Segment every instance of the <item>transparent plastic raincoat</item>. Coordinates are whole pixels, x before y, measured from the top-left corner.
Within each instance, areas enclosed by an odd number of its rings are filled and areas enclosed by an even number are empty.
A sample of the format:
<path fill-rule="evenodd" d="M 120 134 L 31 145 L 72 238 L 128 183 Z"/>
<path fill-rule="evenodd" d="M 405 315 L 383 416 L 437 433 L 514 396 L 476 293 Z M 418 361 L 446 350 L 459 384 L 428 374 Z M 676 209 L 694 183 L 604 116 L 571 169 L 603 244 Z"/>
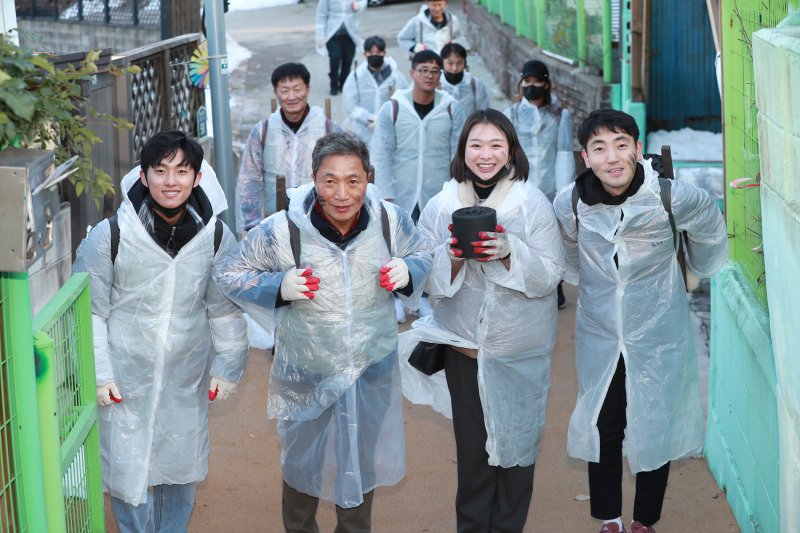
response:
<path fill-rule="evenodd" d="M 575 165 L 573 153 L 573 121 L 571 113 L 566 108 L 562 108 L 557 96 L 553 95 L 550 107 L 537 107 L 524 98 L 506 109 L 504 113 L 512 122 L 530 164 L 529 180 L 543 192 L 552 201 L 556 193 L 562 188 L 573 181 L 575 177 Z"/>
<path fill-rule="evenodd" d="M 646 179 L 640 189 L 620 205 L 587 205 L 579 200 L 577 209 L 580 228 L 577 233 L 572 208 L 572 186 L 562 190 L 555 199 L 554 208 L 562 230 L 567 258 L 566 281 L 579 286 L 575 334 L 578 399 L 568 427 L 568 452 L 570 456 L 592 462 L 599 461 L 599 433 L 595 425 L 621 353 L 626 366 L 627 420 L 624 445 L 632 473 L 656 470 L 668 461 L 701 453 L 704 440 L 704 422 L 699 390 L 697 364 L 689 329 L 688 300 L 673 243 L 673 234 L 661 200 L 658 179 L 648 160 L 641 160 Z M 724 265 L 728 255 L 727 235 L 722 215 L 709 193 L 681 181 L 672 182 L 672 207 L 677 229 L 688 233 L 687 269 L 699 277 L 710 277 Z"/>
<path fill-rule="evenodd" d="M 359 34 L 359 27 L 358 14 L 367 7 L 367 0 L 320 0 L 317 7 L 315 20 L 316 24 L 315 33 L 316 42 L 326 42 L 331 39 L 343 24 L 348 34 L 358 50 L 363 46 L 363 40 Z M 324 56 L 328 56 L 327 47 L 316 47 L 318 53 Z"/>
<path fill-rule="evenodd" d="M 466 117 L 461 107 L 452 97 L 441 91 L 436 91 L 433 110 L 422 121 L 414 107 L 411 88 L 396 93 L 392 98 L 398 102 L 397 114 L 395 118 L 391 101 L 384 104 L 379 113 L 377 126 L 370 147 L 371 156 L 375 169 L 375 183 L 380 190 L 383 198 L 389 198 L 411 213 L 417 204 L 422 209 L 430 199 L 441 190 L 442 184 L 450 178 L 449 166 L 456 151 L 459 136 Z"/>
<path fill-rule="evenodd" d="M 136 506 L 145 501 L 148 485 L 185 484 L 204 479 L 207 473 L 208 437 L 208 387 L 211 375 L 237 383 L 244 372 L 248 350 L 246 327 L 241 311 L 221 293 L 213 277 L 225 257 L 235 248 L 236 241 L 226 226 L 216 256 L 214 252 L 215 216 L 172 259 L 153 239 L 145 225 L 152 225 L 152 211 L 143 207 L 138 214 L 126 193 L 139 179 L 139 166 L 122 179 L 123 202 L 117 212 L 120 236 L 117 256 L 112 264 L 110 226 L 106 220 L 95 226 L 79 247 L 73 271 L 90 273 L 97 385 L 115 381 L 124 399 L 121 403 L 99 408 L 99 428 L 104 487 L 115 497 Z M 208 198 L 216 216 L 228 206 L 212 168 L 204 162 L 200 186 Z M 191 207 L 188 215 L 200 219 Z"/>
<path fill-rule="evenodd" d="M 398 34 L 397 39 L 398 45 L 404 51 L 411 52 L 416 45 L 421 43 L 425 45 L 427 49 L 439 53 L 444 45 L 450 42 L 458 42 L 464 45 L 459 19 L 448 10 L 444 13 L 448 23 L 443 28 L 437 29 L 426 14 L 427 6 L 423 4 L 417 14 L 408 21 Z"/>
<path fill-rule="evenodd" d="M 281 109 L 277 110 L 266 119 L 266 139 L 262 138 L 264 130 L 264 121 L 257 123 L 252 129 L 242 156 L 242 160 L 236 188 L 236 211 L 237 231 L 248 230 L 276 210 L 276 176 L 285 175 L 287 188 L 295 187 L 311 181 L 311 155 L 317 140 L 329 131 L 340 131 L 339 127 L 326 119 L 324 112 L 319 106 L 311 106 L 308 113 L 296 134 L 281 118 Z"/>
<path fill-rule="evenodd" d="M 383 63 L 391 69 L 391 73 L 379 86 L 365 61 L 350 73 L 343 87 L 343 102 L 344 110 L 349 116 L 344 125 L 345 129 L 352 131 L 358 135 L 367 143 L 371 141 L 377 118 L 377 114 L 383 104 L 388 101 L 391 95 L 396 91 L 408 87 L 408 81 L 398 69 L 396 62 L 391 58 L 386 56 Z"/>
<path fill-rule="evenodd" d="M 500 261 L 480 262 L 469 258 L 451 284 L 451 263 L 446 249 L 453 210 L 478 204 L 471 182 L 458 183 L 454 178 L 428 203 L 419 220 L 420 231 L 435 244 L 433 262 L 426 286 L 433 314 L 417 321 L 414 328 L 401 334 L 401 344 L 408 351 L 420 340 L 478 349 L 478 384 L 487 434 L 486 449 L 490 465 L 503 467 L 528 466 L 534 464 L 543 430 L 550 378 L 551 353 L 555 344 L 557 329 L 556 288 L 564 269 L 564 256 L 558 226 L 550 203 L 542 193 L 526 181 L 501 180 L 487 200 L 481 204 L 496 209 L 498 222 L 508 231 L 512 266 L 508 271 Z M 446 383 L 438 373 L 430 377 L 410 368 L 407 362 L 409 353 L 400 352 L 400 359 L 403 366 L 403 390 L 408 400 L 429 402 L 446 415 L 450 407 L 444 408 L 441 398 L 448 394 Z"/>
<path fill-rule="evenodd" d="M 284 274 L 295 266 L 289 238 L 287 215 L 300 230 L 301 265 L 310 267 L 321 282 L 313 300 L 301 300 L 276 308 L 275 358 L 271 368 L 267 417 L 277 419 L 282 448 L 283 477 L 288 484 L 300 492 L 334 501 L 339 506 L 349 508 L 362 504 L 362 495 L 377 487 L 395 484 L 405 475 L 403 419 L 397 353 L 397 328 L 392 295 L 378 285 L 379 270 L 392 256 L 403 258 L 408 266 L 414 293 L 410 298 L 418 298 L 431 263 L 428 246 L 406 212 L 384 201 L 389 218 L 392 248 L 390 253 L 383 238 L 379 198 L 373 185 L 369 185 L 365 200 L 369 221 L 367 229 L 341 249 L 321 235 L 309 219 L 316 197 L 312 183 L 291 191 L 289 211 L 276 213 L 249 232 L 218 279 L 225 293 L 259 321 L 259 308 L 274 308 Z"/>
<path fill-rule="evenodd" d="M 448 82 L 443 71 L 440 78 L 441 89 L 446 92 L 459 102 L 463 109 L 465 116 L 468 116 L 476 110 L 490 108 L 490 98 L 485 85 L 481 80 L 474 76 L 469 72 L 464 71 L 464 76 L 460 83 L 454 85 Z"/>

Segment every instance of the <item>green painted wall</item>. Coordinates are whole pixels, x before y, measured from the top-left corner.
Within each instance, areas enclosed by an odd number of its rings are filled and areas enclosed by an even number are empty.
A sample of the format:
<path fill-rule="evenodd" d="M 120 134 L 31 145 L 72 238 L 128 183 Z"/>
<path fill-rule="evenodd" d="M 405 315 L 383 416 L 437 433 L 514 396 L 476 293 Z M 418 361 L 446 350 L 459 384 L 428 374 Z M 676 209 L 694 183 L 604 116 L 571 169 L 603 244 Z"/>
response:
<path fill-rule="evenodd" d="M 779 533 L 780 529 L 779 479 L 777 409 L 775 396 L 776 380 L 768 317 L 765 308 L 754 294 L 738 266 L 731 261 L 712 281 L 712 314 L 708 428 L 705 453 L 708 464 L 719 486 L 727 491 L 727 499 L 743 532 Z"/>

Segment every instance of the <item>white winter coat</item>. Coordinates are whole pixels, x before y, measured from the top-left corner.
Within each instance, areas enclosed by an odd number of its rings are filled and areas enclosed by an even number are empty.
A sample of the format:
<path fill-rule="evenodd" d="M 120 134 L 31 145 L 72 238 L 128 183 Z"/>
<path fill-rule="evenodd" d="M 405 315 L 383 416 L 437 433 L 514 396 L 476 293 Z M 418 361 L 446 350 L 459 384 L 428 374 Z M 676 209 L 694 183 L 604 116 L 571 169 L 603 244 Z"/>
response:
<path fill-rule="evenodd" d="M 490 108 L 490 98 L 485 85 L 482 81 L 468 72 L 464 71 L 464 76 L 461 82 L 455 85 L 451 84 L 447 81 L 443 71 L 440 78 L 441 89 L 451 95 L 462 106 L 464 113 L 467 117 L 477 110 L 482 109 Z"/>
<path fill-rule="evenodd" d="M 391 68 L 391 73 L 379 86 L 376 81 L 366 61 L 362 63 L 350 73 L 343 87 L 343 102 L 344 110 L 349 116 L 344 126 L 358 135 L 367 143 L 371 141 L 377 118 L 377 114 L 383 104 L 388 101 L 393 93 L 408 86 L 408 82 L 404 75 L 399 71 L 396 62 L 391 58 L 386 56 L 383 63 Z"/>
<path fill-rule="evenodd" d="M 557 191 L 573 181 L 575 177 L 575 165 L 573 153 L 573 121 L 571 113 L 566 108 L 562 108 L 557 98 L 553 94 L 551 106 L 539 108 L 524 98 L 506 109 L 503 113 L 512 121 L 521 144 L 529 160 L 530 170 L 529 180 L 543 192 L 552 201 Z"/>
<path fill-rule="evenodd" d="M 505 467 L 532 465 L 535 461 L 544 426 L 550 375 L 551 354 L 556 340 L 557 324 L 556 288 L 564 270 L 564 255 L 552 206 L 543 194 L 527 182 L 505 179 L 499 182 L 486 201 L 479 202 L 470 182 L 458 183 L 454 178 L 428 203 L 419 220 L 420 230 L 435 244 L 433 263 L 426 285 L 433 316 L 418 320 L 414 329 L 402 334 L 401 346 L 409 350 L 420 340 L 440 342 L 478 350 L 478 384 L 487 434 L 486 448 L 489 465 Z M 500 261 L 480 262 L 469 258 L 451 283 L 451 263 L 446 249 L 453 210 L 474 205 L 482 205 L 496 209 L 498 222 L 509 234 L 511 267 L 508 271 Z M 420 389 L 434 389 L 433 398 L 448 394 L 446 384 L 435 375 L 430 378 L 411 368 L 407 361 L 408 353 L 401 352 L 404 394 L 414 402 Z"/>
<path fill-rule="evenodd" d="M 362 503 L 362 495 L 377 487 L 399 482 L 405 471 L 402 408 L 398 367 L 396 362 L 397 328 L 392 295 L 378 285 L 379 270 L 392 257 L 404 258 L 410 273 L 414 298 L 418 298 L 431 263 L 428 246 L 406 212 L 384 201 L 389 219 L 392 251 L 388 250 L 382 231 L 379 197 L 373 185 L 369 184 L 365 204 L 370 219 L 366 230 L 349 242 L 344 251 L 322 236 L 309 219 L 315 196 L 312 183 L 292 191 L 289 212 L 278 212 L 250 231 L 218 279 L 226 294 L 259 320 L 259 309 L 275 307 L 284 273 L 295 266 L 288 231 L 287 216 L 298 226 L 300 234 L 300 263 L 311 268 L 321 282 L 313 300 L 294 301 L 276 309 L 275 354 L 271 369 L 268 400 L 268 416 L 277 420 L 282 446 L 283 477 L 290 486 L 306 494 L 335 501 L 337 505 L 350 508 Z"/>
<path fill-rule="evenodd" d="M 442 184 L 450 178 L 450 163 L 456 152 L 458 140 L 465 118 L 462 107 L 443 91 L 436 91 L 434 108 L 422 121 L 414 108 L 411 88 L 395 93 L 392 99 L 398 102 L 397 117 L 393 117 L 393 106 L 391 101 L 384 104 L 379 113 L 377 126 L 370 147 L 370 151 L 375 169 L 375 182 L 384 198 L 389 198 L 411 213 L 418 204 L 421 210 L 431 198 L 441 190 Z"/>
<path fill-rule="evenodd" d="M 215 216 L 172 259 L 153 239 L 144 225 L 149 218 L 136 213 L 126 193 L 139 179 L 139 166 L 122 179 L 123 202 L 118 210 L 119 238 L 118 254 L 112 264 L 109 222 L 104 221 L 95 226 L 79 247 L 73 271 L 90 273 L 96 376 L 98 386 L 115 380 L 123 399 L 121 403 L 99 408 L 99 429 L 104 487 L 115 497 L 134 505 L 145 502 L 148 485 L 184 484 L 203 480 L 207 473 L 208 437 L 208 389 L 210 374 L 231 382 L 238 382 L 244 370 L 248 351 L 246 327 L 241 311 L 222 295 L 213 276 L 224 259 L 235 247 L 236 241 L 226 225 L 218 251 L 214 255 Z M 216 216 L 228 206 L 212 168 L 204 163 L 200 185 L 211 203 Z"/>
<path fill-rule="evenodd" d="M 439 54 L 444 45 L 451 42 L 459 42 L 463 45 L 459 19 L 448 10 L 443 13 L 447 19 L 447 23 L 442 29 L 437 29 L 431 22 L 425 12 L 429 9 L 423 3 L 418 14 L 410 19 L 397 35 L 398 46 L 404 51 L 409 52 L 418 44 L 422 43 L 429 49 Z"/>
<path fill-rule="evenodd" d="M 363 45 L 363 40 L 360 36 L 359 29 L 359 23 L 357 15 L 367 7 L 367 0 L 319 0 L 316 13 L 316 19 L 315 38 L 317 42 L 323 41 L 327 43 L 344 23 L 348 34 L 359 50 Z M 327 57 L 327 47 L 317 47 L 317 52 Z"/>
<path fill-rule="evenodd" d="M 699 390 L 697 364 L 689 329 L 688 300 L 673 244 L 673 234 L 661 200 L 658 179 L 648 160 L 641 160 L 646 178 L 640 189 L 620 205 L 588 205 L 579 200 L 577 208 L 580 230 L 576 229 L 572 206 L 572 185 L 561 191 L 555 199 L 554 208 L 562 230 L 567 260 L 566 281 L 579 286 L 575 334 L 578 399 L 569 423 L 568 452 L 570 456 L 593 462 L 599 461 L 599 435 L 596 422 L 621 353 L 626 366 L 627 419 L 624 446 L 632 472 L 653 471 L 671 460 L 701 454 L 704 440 L 704 422 Z M 698 277 L 710 277 L 724 265 L 728 255 L 727 233 L 721 212 L 707 192 L 681 181 L 672 182 L 672 209 L 678 230 L 688 232 L 687 268 Z"/>

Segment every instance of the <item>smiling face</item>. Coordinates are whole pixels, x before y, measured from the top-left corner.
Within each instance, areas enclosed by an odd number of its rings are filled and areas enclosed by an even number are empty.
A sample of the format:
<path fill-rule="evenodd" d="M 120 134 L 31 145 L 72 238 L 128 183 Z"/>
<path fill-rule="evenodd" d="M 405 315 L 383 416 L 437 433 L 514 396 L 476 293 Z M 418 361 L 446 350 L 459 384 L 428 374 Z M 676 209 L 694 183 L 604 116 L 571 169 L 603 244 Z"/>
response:
<path fill-rule="evenodd" d="M 360 158 L 354 155 L 333 155 L 325 157 L 314 176 L 314 182 L 318 200 L 323 212 L 328 219 L 340 233 L 345 234 L 351 227 L 363 205 L 367 187 L 367 173 Z"/>
<path fill-rule="evenodd" d="M 289 120 L 295 121 L 294 117 L 298 118 L 306 109 L 310 87 L 299 77 L 280 80 L 275 88 L 275 95 L 282 110 Z"/>
<path fill-rule="evenodd" d="M 508 140 L 503 132 L 493 124 L 487 123 L 478 123 L 470 131 L 465 149 L 465 162 L 468 168 L 482 181 L 490 180 L 496 174 L 508 163 L 510 150 Z M 480 186 L 480 182 L 476 183 Z"/>
<path fill-rule="evenodd" d="M 430 11 L 432 19 L 437 22 L 442 20 L 447 3 L 446 0 L 428 0 L 426 3 L 427 7 Z"/>
<path fill-rule="evenodd" d="M 149 167 L 146 173 L 140 170 L 140 179 L 144 185 L 148 187 L 151 196 L 158 205 L 167 209 L 175 209 L 185 204 L 191 194 L 193 188 L 199 185 L 202 174 L 200 171 L 195 175 L 194 171 L 188 163 L 184 163 L 184 153 L 182 149 L 178 149 L 171 157 L 164 158 L 158 165 Z"/>
<path fill-rule="evenodd" d="M 627 133 L 606 130 L 602 130 L 588 138 L 587 147 L 581 151 L 586 165 L 591 168 L 594 173 L 600 180 L 604 189 L 614 196 L 619 196 L 627 190 L 634 177 L 637 163 L 642 157 L 642 147 L 641 142 L 634 141 L 633 137 Z"/>

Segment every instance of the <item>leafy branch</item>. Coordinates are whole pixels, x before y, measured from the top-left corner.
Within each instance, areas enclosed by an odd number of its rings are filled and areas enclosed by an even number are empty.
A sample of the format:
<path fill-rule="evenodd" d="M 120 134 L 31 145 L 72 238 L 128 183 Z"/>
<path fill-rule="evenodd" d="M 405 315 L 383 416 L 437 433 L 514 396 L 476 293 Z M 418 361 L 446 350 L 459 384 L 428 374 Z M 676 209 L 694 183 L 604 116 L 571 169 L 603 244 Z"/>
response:
<path fill-rule="evenodd" d="M 97 64 L 101 52 L 91 50 L 78 65 L 69 64 L 64 68 L 55 68 L 45 55 L 35 54 L 8 41 L 0 34 L 0 150 L 11 147 L 35 147 L 54 150 L 57 165 L 78 154 L 75 166 L 79 169 L 69 177 L 79 195 L 90 187 L 95 202 L 99 205 L 104 195 L 113 192 L 113 183 L 110 174 L 92 165 L 91 156 L 93 145 L 103 141 L 89 127 L 94 124 L 106 122 L 117 128 L 131 129 L 132 123 L 95 110 L 81 91 L 81 82 L 89 80 L 99 71 Z M 138 66 L 124 68 L 109 67 L 107 71 L 115 75 L 138 72 Z"/>

